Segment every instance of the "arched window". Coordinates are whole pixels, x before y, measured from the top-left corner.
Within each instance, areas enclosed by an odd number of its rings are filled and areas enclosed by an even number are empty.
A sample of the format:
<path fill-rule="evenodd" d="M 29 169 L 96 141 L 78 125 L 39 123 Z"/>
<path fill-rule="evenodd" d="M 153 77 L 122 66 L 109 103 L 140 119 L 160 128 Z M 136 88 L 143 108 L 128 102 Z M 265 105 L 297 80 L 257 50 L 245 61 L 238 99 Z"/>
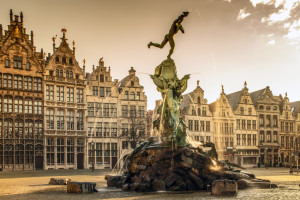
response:
<path fill-rule="evenodd" d="M 66 64 L 66 58 L 64 56 L 62 59 L 62 63 L 65 64 Z"/>
<path fill-rule="evenodd" d="M 14 112 L 17 113 L 23 113 L 23 101 L 22 97 L 15 97 L 14 102 Z"/>
<path fill-rule="evenodd" d="M 74 130 L 74 111 L 70 110 L 68 110 L 67 113 L 67 130 Z"/>
<path fill-rule="evenodd" d="M 140 100 L 140 92 L 137 92 L 137 100 Z"/>
<path fill-rule="evenodd" d="M 130 100 L 135 100 L 135 94 L 136 93 L 132 92 L 130 94 Z"/>
<path fill-rule="evenodd" d="M 60 70 L 60 77 L 63 77 L 63 70 Z"/>
<path fill-rule="evenodd" d="M 72 65 L 73 65 L 73 61 L 72 58 L 69 58 L 69 64 Z"/>
<path fill-rule="evenodd" d="M 78 111 L 76 116 L 77 120 L 77 130 L 84 130 L 84 113 L 82 111 Z"/>
<path fill-rule="evenodd" d="M 59 76 L 59 69 L 56 69 L 56 76 Z"/>
<path fill-rule="evenodd" d="M 73 72 L 71 70 L 69 73 L 70 78 L 73 78 Z"/>
<path fill-rule="evenodd" d="M 57 113 L 57 119 L 56 117 L 57 121 L 57 129 L 60 130 L 64 130 L 64 111 L 62 110 L 58 110 Z"/>
<path fill-rule="evenodd" d="M 60 59 L 58 55 L 57 57 L 56 55 L 55 62 L 58 63 Z"/>
<path fill-rule="evenodd" d="M 199 96 L 198 95 L 197 101 L 199 105 L 201 102 L 201 100 Z"/>
<path fill-rule="evenodd" d="M 47 109 L 46 112 L 46 121 L 47 129 L 54 129 L 54 110 L 52 109 Z"/>
<path fill-rule="evenodd" d="M 69 72 L 70 71 L 66 70 L 66 77 L 69 78 Z"/>

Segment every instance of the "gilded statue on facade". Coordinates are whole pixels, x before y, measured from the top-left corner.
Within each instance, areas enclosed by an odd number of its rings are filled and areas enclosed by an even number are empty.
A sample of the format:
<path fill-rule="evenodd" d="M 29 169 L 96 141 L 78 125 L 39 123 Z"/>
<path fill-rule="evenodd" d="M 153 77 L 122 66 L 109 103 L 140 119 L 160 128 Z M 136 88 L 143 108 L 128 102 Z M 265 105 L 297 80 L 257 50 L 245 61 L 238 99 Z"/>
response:
<path fill-rule="evenodd" d="M 150 75 L 157 87 L 157 90 L 162 93 L 163 102 L 158 110 L 159 118 L 154 122 L 154 126 L 159 130 L 160 137 L 162 143 L 173 142 L 180 146 L 186 146 L 186 126 L 183 120 L 180 116 L 180 103 L 182 99 L 182 93 L 186 90 L 187 86 L 187 82 L 190 76 L 191 75 L 186 75 L 180 80 L 178 79 L 177 74 L 176 66 L 174 60 L 170 58 L 170 57 L 174 50 L 175 45 L 173 37 L 179 30 L 184 31 L 181 25 L 183 18 L 187 16 L 189 12 L 186 12 L 177 18 L 172 25 L 170 32 L 166 35 L 164 40 L 161 45 L 150 42 L 147 47 L 153 46 L 151 45 L 161 48 L 168 42 L 170 43 L 171 49 L 167 59 L 162 62 L 161 64 L 156 67 L 154 75 Z"/>

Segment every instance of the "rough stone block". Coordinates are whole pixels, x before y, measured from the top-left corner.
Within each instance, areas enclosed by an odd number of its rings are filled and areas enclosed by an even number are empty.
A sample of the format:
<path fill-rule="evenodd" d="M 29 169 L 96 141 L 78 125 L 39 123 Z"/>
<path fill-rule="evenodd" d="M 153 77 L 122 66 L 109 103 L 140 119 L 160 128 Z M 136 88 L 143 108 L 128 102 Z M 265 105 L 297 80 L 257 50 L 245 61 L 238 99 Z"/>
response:
<path fill-rule="evenodd" d="M 98 192 L 95 187 L 96 187 L 96 183 L 92 182 L 68 182 L 67 187 L 67 193 L 89 193 Z"/>
<path fill-rule="evenodd" d="M 248 181 L 244 179 L 241 179 L 237 181 L 238 189 L 245 189 L 249 187 L 249 181 Z"/>
<path fill-rule="evenodd" d="M 52 185 L 67 185 L 68 182 L 72 180 L 71 179 L 67 179 L 57 178 L 51 178 L 49 184 Z"/>
<path fill-rule="evenodd" d="M 221 179 L 219 180 L 215 180 L 212 184 L 212 195 L 235 195 L 237 194 L 238 188 L 236 181 L 232 180 L 225 179 Z"/>
<path fill-rule="evenodd" d="M 119 175 L 106 175 L 105 178 L 107 181 L 107 187 L 120 187 L 121 185 L 120 186 L 121 182 L 121 177 L 123 176 Z"/>
<path fill-rule="evenodd" d="M 165 185 L 163 180 L 157 179 L 159 180 L 154 180 L 152 184 L 152 187 L 154 191 L 165 191 Z"/>

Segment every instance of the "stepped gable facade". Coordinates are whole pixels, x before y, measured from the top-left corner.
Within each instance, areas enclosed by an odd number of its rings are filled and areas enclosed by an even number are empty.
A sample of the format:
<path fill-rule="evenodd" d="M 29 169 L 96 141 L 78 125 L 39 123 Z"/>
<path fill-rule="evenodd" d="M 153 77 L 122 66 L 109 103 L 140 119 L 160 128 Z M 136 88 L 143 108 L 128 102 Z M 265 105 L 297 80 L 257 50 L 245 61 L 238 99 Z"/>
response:
<path fill-rule="evenodd" d="M 204 97 L 204 91 L 199 85 L 199 81 L 197 81 L 197 86 L 193 92 L 183 95 L 183 97 L 180 108 L 182 116 L 188 129 L 188 137 L 192 139 L 191 141 L 199 142 L 204 143 L 209 142 L 213 142 L 213 129 L 212 114 L 209 109 L 209 106 L 206 99 Z"/>
<path fill-rule="evenodd" d="M 0 25 L 0 169 L 5 171 L 8 170 L 34 170 L 43 168 L 43 92 L 42 75 L 44 66 L 43 57 L 43 51 L 37 53 L 34 44 L 34 36 L 32 30 L 29 36 L 24 27 L 24 18 L 22 12 L 19 16 L 14 14 L 10 9 L 10 23 L 7 30 L 3 32 L 2 25 Z"/>
<path fill-rule="evenodd" d="M 87 119 L 87 153 L 88 157 L 86 165 L 90 168 L 95 167 L 96 169 L 113 168 L 116 164 L 119 156 L 119 146 L 118 109 L 119 97 L 118 80 L 112 80 L 110 67 L 105 67 L 104 64 L 103 58 L 101 58 L 97 67 L 93 67 L 92 73 L 87 76 L 87 106 L 88 110 Z"/>
<path fill-rule="evenodd" d="M 45 133 L 44 144 L 45 142 L 44 159 L 44 169 L 81 169 L 86 168 L 85 164 L 86 154 L 86 120 L 86 82 L 84 73 L 84 69 L 81 69 L 75 57 L 75 42 L 73 42 L 73 49 L 71 50 L 67 41 L 66 34 L 66 29 L 62 29 L 63 33 L 59 47 L 56 48 L 55 43 L 55 38 L 53 38 L 53 54 L 48 56 L 46 67 L 44 71 L 44 93 Z"/>
<path fill-rule="evenodd" d="M 232 153 L 232 150 L 234 146 L 234 138 L 235 134 L 234 130 L 235 118 L 234 113 L 229 102 L 227 97 L 224 91 L 224 88 L 222 84 L 222 91 L 218 100 L 208 105 L 212 113 L 214 125 L 213 124 L 214 130 L 214 142 L 216 146 L 219 157 L 219 159 L 224 160 L 228 160 L 232 162 L 234 161 L 234 157 Z"/>
<path fill-rule="evenodd" d="M 258 148 L 258 142 L 257 138 L 258 138 L 257 132 L 258 128 L 257 124 L 258 120 L 258 116 L 256 110 L 249 93 L 246 81 L 244 84 L 244 88 L 240 91 L 230 94 L 226 95 L 226 96 L 233 111 L 235 116 L 235 128 L 234 126 L 235 131 L 234 144 L 235 155 L 234 162 L 242 166 L 256 166 L 259 160 L 258 159 L 259 155 Z"/>

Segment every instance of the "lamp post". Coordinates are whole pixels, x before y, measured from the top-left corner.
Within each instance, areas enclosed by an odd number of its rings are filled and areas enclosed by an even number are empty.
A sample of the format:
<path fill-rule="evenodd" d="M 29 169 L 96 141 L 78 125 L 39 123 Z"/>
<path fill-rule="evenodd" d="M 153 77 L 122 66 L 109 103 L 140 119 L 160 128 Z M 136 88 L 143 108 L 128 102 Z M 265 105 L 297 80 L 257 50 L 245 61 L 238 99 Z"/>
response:
<path fill-rule="evenodd" d="M 92 140 L 91 144 L 92 148 L 92 153 L 94 160 L 93 158 L 92 165 L 92 171 L 96 170 L 95 169 L 95 144 L 93 140 Z"/>

